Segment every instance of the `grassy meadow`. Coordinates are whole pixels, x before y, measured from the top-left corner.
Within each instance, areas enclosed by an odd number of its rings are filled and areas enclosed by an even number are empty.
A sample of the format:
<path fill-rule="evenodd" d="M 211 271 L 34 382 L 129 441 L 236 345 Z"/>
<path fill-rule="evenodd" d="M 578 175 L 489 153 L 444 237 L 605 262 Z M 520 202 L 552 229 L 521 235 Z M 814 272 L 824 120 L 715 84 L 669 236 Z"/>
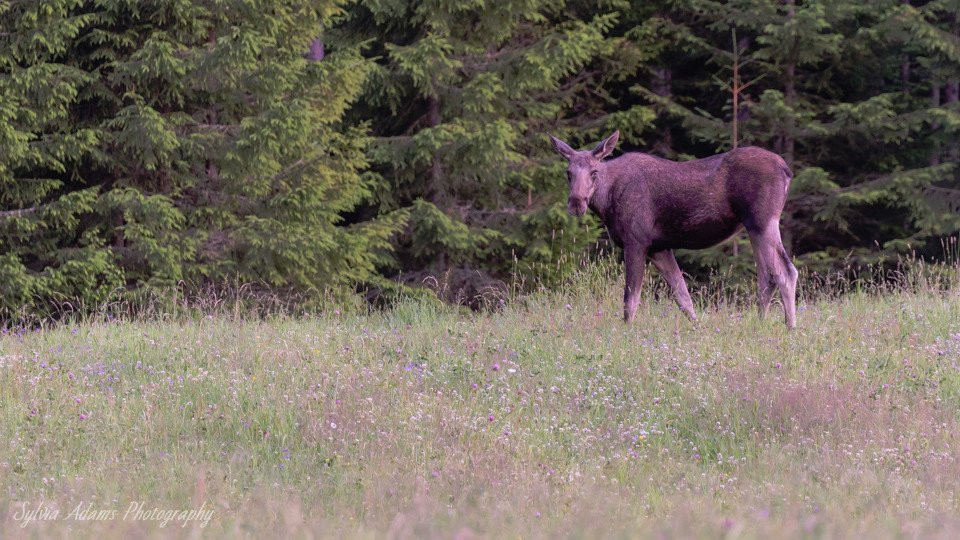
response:
<path fill-rule="evenodd" d="M 894 284 L 829 295 L 806 287 L 795 332 L 786 332 L 779 311 L 762 321 L 744 299 L 700 295 L 701 322 L 690 324 L 648 276 L 646 297 L 633 327 L 619 321 L 621 292 L 615 275 L 591 274 L 560 292 L 516 297 L 495 311 L 477 313 L 420 302 L 402 303 L 387 311 L 329 310 L 318 316 L 249 317 L 228 308 L 141 317 L 98 316 L 47 327 L 5 330 L 0 338 L 0 513 L 3 537 L 207 536 L 396 538 L 553 537 L 958 537 L 960 526 L 960 289 L 912 275 Z M 123 517 L 138 501 L 146 510 L 212 509 L 210 521 Z M 24 521 L 24 510 L 42 507 L 49 518 Z"/>

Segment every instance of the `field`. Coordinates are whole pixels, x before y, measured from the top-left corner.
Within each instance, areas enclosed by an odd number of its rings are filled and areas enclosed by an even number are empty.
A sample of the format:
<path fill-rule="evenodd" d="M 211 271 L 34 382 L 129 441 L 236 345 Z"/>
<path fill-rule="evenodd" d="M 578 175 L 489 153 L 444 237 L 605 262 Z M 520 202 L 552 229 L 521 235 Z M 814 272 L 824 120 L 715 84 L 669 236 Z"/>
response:
<path fill-rule="evenodd" d="M 384 312 L 328 311 L 319 316 L 253 318 L 229 309 L 132 319 L 104 315 L 27 331 L 6 330 L 0 339 L 0 508 L 5 537 L 200 536 L 389 537 L 771 537 L 957 537 L 960 533 L 960 301 L 958 290 L 913 281 L 838 295 L 808 294 L 800 305 L 798 330 L 787 333 L 778 313 L 763 321 L 745 303 L 701 297 L 701 322 L 691 325 L 664 295 L 648 292 L 634 327 L 620 323 L 619 286 L 611 279 L 588 279 L 561 292 L 527 295 L 485 314 L 409 301 Z M 211 511 L 208 521 L 174 512 L 200 508 Z"/>

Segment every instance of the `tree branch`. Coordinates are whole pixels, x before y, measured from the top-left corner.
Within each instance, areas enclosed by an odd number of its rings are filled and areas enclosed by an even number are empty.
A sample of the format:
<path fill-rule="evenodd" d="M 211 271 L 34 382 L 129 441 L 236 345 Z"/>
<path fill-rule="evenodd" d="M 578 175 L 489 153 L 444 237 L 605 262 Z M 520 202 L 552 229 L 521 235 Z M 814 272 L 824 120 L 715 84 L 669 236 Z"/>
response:
<path fill-rule="evenodd" d="M 0 211 L 0 219 L 25 217 L 34 213 L 39 209 L 36 207 L 30 207 L 32 208 L 18 209 L 19 210 Z"/>

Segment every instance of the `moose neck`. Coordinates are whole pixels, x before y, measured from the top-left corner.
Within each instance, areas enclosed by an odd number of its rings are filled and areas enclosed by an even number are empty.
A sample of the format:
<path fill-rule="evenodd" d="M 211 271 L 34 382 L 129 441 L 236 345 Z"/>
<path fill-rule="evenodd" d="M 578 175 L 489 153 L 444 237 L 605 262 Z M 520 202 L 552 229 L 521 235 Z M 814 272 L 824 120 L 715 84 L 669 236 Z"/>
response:
<path fill-rule="evenodd" d="M 608 175 L 607 164 L 602 162 L 598 168 L 601 168 L 601 173 L 594 191 L 589 202 L 589 207 L 602 219 L 604 219 L 610 206 L 610 191 L 613 181 Z"/>

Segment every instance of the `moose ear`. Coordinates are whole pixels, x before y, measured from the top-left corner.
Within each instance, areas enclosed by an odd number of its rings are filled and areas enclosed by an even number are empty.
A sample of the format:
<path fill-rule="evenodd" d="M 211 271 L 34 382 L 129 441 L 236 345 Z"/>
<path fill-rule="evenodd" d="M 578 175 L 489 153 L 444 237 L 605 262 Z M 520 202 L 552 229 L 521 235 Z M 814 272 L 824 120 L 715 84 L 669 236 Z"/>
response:
<path fill-rule="evenodd" d="M 602 159 L 608 156 L 615 148 L 619 138 L 619 130 L 617 130 L 607 138 L 602 141 L 598 145 L 592 152 L 593 156 L 597 159 Z"/>
<path fill-rule="evenodd" d="M 557 138 L 550 135 L 550 139 L 556 152 L 568 160 L 575 154 L 575 150 L 571 148 L 568 144 Z"/>

